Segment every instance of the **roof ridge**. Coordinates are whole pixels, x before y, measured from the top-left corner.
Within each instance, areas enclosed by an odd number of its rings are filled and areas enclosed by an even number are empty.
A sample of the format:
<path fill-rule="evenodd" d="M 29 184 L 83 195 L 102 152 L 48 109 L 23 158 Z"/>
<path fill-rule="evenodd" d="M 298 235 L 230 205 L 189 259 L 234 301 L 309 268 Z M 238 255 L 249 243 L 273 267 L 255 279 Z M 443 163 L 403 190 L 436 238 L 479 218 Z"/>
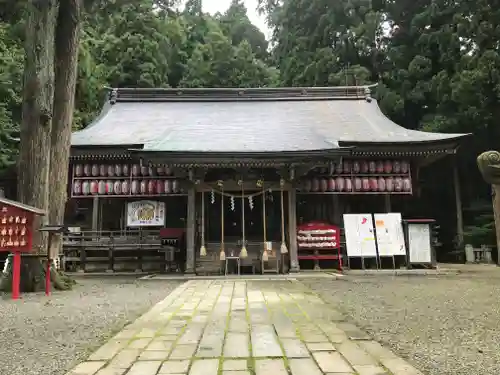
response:
<path fill-rule="evenodd" d="M 139 101 L 246 101 L 301 100 L 321 100 L 344 99 L 369 99 L 371 95 L 371 88 L 377 85 L 363 86 L 312 87 L 247 88 L 111 88 L 109 99 L 112 104 L 116 102 Z"/>

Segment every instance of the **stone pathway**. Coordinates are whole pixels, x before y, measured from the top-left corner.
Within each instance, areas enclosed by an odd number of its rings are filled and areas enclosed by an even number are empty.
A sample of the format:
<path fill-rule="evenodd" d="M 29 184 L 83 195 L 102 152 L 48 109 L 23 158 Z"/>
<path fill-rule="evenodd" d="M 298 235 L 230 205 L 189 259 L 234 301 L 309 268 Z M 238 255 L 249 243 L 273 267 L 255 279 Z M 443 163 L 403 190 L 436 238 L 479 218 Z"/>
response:
<path fill-rule="evenodd" d="M 345 321 L 344 317 L 333 307 L 327 304 L 298 281 L 197 280 L 185 282 L 147 313 L 125 328 L 89 357 L 87 361 L 77 366 L 66 375 L 291 375 L 423 375 L 419 371 L 387 349 L 371 339 L 355 326 Z"/>

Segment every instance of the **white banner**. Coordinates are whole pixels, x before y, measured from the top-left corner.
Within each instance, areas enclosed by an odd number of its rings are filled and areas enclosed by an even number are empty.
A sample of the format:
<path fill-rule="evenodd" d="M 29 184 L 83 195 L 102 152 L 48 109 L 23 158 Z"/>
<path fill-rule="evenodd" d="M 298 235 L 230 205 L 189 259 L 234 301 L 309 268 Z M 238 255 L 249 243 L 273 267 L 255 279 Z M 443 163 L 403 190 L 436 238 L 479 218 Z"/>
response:
<path fill-rule="evenodd" d="M 143 201 L 129 202 L 127 204 L 127 226 L 131 227 L 152 226 L 164 226 L 165 222 L 165 203 L 159 201 L 141 200 Z"/>
<path fill-rule="evenodd" d="M 389 256 L 402 256 L 406 255 L 406 251 L 401 213 L 386 213 L 382 214 L 374 214 L 378 249 L 380 257 Z"/>
<path fill-rule="evenodd" d="M 346 245 L 348 257 L 375 257 L 377 256 L 375 239 L 372 216 L 371 214 L 343 214 L 346 241 Z"/>

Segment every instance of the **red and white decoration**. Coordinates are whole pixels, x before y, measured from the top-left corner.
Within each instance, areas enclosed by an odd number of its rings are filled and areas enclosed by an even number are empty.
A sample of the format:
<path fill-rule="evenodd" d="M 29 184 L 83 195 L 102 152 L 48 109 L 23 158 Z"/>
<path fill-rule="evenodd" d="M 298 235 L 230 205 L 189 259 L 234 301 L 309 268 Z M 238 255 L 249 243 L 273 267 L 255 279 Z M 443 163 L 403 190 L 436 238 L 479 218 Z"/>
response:
<path fill-rule="evenodd" d="M 321 248 L 326 249 L 324 248 L 336 249 L 340 247 L 340 230 L 338 227 L 321 222 L 311 222 L 299 226 L 297 232 L 298 248 L 307 248 L 312 249 Z"/>

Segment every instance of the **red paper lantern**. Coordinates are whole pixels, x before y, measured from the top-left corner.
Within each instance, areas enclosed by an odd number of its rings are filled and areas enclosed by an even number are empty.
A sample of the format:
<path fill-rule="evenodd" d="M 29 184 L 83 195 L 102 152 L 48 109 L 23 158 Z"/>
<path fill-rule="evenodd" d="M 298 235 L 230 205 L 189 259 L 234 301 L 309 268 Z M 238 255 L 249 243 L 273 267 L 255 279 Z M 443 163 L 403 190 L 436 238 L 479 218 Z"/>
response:
<path fill-rule="evenodd" d="M 165 166 L 165 175 L 170 176 L 172 173 L 172 171 L 170 167 Z"/>
<path fill-rule="evenodd" d="M 147 176 L 149 171 L 148 167 L 143 165 L 140 168 L 140 172 L 142 176 Z"/>
<path fill-rule="evenodd" d="M 139 192 L 139 181 L 135 180 L 133 180 L 131 184 L 131 194 L 134 195 L 138 194 Z"/>
<path fill-rule="evenodd" d="M 93 176 L 98 176 L 100 171 L 100 169 L 98 165 L 97 164 L 93 164 L 91 170 L 92 177 Z"/>
<path fill-rule="evenodd" d="M 321 179 L 320 182 L 320 189 L 322 192 L 326 192 L 328 189 L 328 180 L 326 179 Z"/>
<path fill-rule="evenodd" d="M 391 192 L 394 190 L 394 179 L 392 177 L 388 177 L 387 179 L 386 177 L 386 191 Z"/>
<path fill-rule="evenodd" d="M 90 193 L 90 182 L 88 181 L 84 181 L 82 185 L 82 194 L 85 195 L 89 195 Z"/>
<path fill-rule="evenodd" d="M 121 165 L 117 164 L 116 164 L 114 168 L 114 174 L 119 177 L 122 173 L 122 169 Z"/>
<path fill-rule="evenodd" d="M 171 185 L 170 180 L 165 180 L 164 183 L 164 191 L 166 194 L 170 194 L 171 192 Z"/>
<path fill-rule="evenodd" d="M 111 194 L 115 193 L 114 190 L 114 185 L 113 181 L 109 180 L 106 183 L 106 192 L 107 194 Z"/>
<path fill-rule="evenodd" d="M 385 178 L 381 177 L 378 180 L 378 191 L 383 192 L 386 190 L 386 182 Z"/>
<path fill-rule="evenodd" d="M 357 191 L 361 191 L 362 189 L 362 182 L 361 178 L 354 178 L 354 190 Z"/>
<path fill-rule="evenodd" d="M 156 170 L 158 175 L 160 175 L 160 176 L 164 174 L 165 170 L 163 166 L 162 165 L 158 165 Z"/>
<path fill-rule="evenodd" d="M 328 191 L 335 191 L 336 186 L 335 181 L 335 179 L 333 178 L 329 178 L 328 183 Z"/>
<path fill-rule="evenodd" d="M 142 194 L 146 194 L 147 192 L 147 182 L 144 180 L 143 179 L 140 183 L 140 193 Z"/>
<path fill-rule="evenodd" d="M 342 163 L 338 163 L 335 168 L 336 175 L 337 174 L 342 174 L 343 170 L 343 166 Z"/>
<path fill-rule="evenodd" d="M 122 194 L 122 182 L 118 181 L 115 181 L 113 188 L 114 193 L 118 195 Z"/>
<path fill-rule="evenodd" d="M 99 180 L 98 187 L 98 194 L 101 195 L 105 194 L 106 192 L 106 185 L 105 181 L 101 180 L 100 182 Z"/>
<path fill-rule="evenodd" d="M 347 178 L 345 181 L 345 191 L 350 192 L 353 190 L 352 178 L 351 180 L 351 178 Z"/>
<path fill-rule="evenodd" d="M 83 174 L 86 176 L 90 176 L 91 174 L 91 166 L 89 164 L 85 164 L 83 168 Z"/>
<path fill-rule="evenodd" d="M 352 165 L 350 161 L 346 160 L 345 162 L 344 160 L 343 167 L 343 173 L 351 173 L 352 169 Z"/>
<path fill-rule="evenodd" d="M 83 166 L 80 164 L 78 164 L 74 166 L 74 172 L 75 176 L 79 177 L 82 176 L 83 172 Z"/>
<path fill-rule="evenodd" d="M 131 168 L 131 172 L 132 176 L 136 177 L 139 176 L 140 170 L 140 166 L 136 164 L 133 164 Z"/>
<path fill-rule="evenodd" d="M 354 161 L 352 165 L 352 169 L 353 173 L 360 173 L 361 168 L 360 163 L 359 161 Z"/>
<path fill-rule="evenodd" d="M 377 169 L 375 161 L 370 161 L 368 164 L 369 173 L 375 173 Z"/>
<path fill-rule="evenodd" d="M 337 177 L 335 180 L 335 182 L 336 190 L 340 192 L 344 190 L 345 186 L 345 179 L 342 177 Z"/>
<path fill-rule="evenodd" d="M 393 164 L 393 172 L 397 174 L 400 173 L 401 173 L 401 163 L 398 161 L 394 161 Z"/>
<path fill-rule="evenodd" d="M 392 161 L 389 160 L 384 162 L 384 172 L 387 173 L 391 173 L 392 171 Z"/>
<path fill-rule="evenodd" d="M 108 176 L 113 177 L 115 174 L 115 167 L 113 165 L 109 165 L 107 169 Z"/>
<path fill-rule="evenodd" d="M 403 181 L 403 191 L 408 192 L 410 192 L 412 188 L 412 186 L 410 178 L 404 178 Z"/>
<path fill-rule="evenodd" d="M 81 181 L 77 181 L 79 180 L 75 181 L 74 182 L 73 189 L 73 193 L 76 195 L 80 195 L 82 192 L 82 185 Z"/>
<path fill-rule="evenodd" d="M 403 189 L 403 179 L 400 177 L 396 177 L 394 180 L 394 190 L 397 192 L 401 192 Z"/>
<path fill-rule="evenodd" d="M 360 162 L 360 172 L 364 174 L 365 174 L 369 172 L 369 163 L 365 160 L 364 160 Z"/>
<path fill-rule="evenodd" d="M 129 174 L 129 166 L 128 164 L 124 164 L 123 166 L 122 164 L 122 172 L 124 176 L 128 176 Z"/>
<path fill-rule="evenodd" d="M 173 180 L 171 186 L 172 184 L 172 192 L 174 193 L 178 193 L 179 191 L 179 182 L 177 180 Z"/>
<path fill-rule="evenodd" d="M 98 181 L 92 181 L 90 184 L 90 193 L 94 195 L 98 194 Z"/>
<path fill-rule="evenodd" d="M 362 181 L 362 190 L 364 191 L 368 191 L 370 190 L 370 186 L 369 179 L 367 178 L 362 178 L 361 183 Z"/>
<path fill-rule="evenodd" d="M 410 166 L 409 162 L 407 161 L 402 161 L 401 164 L 401 173 L 404 173 L 405 174 L 409 172 Z"/>
<path fill-rule="evenodd" d="M 150 180 L 147 185 L 147 190 L 148 194 L 152 195 L 155 194 L 156 190 L 156 181 L 154 180 Z"/>
<path fill-rule="evenodd" d="M 130 186 L 129 181 L 126 180 L 121 183 L 121 193 L 124 195 L 129 195 L 130 193 Z"/>
<path fill-rule="evenodd" d="M 312 181 L 312 189 L 311 187 L 312 192 L 318 192 L 319 190 L 319 180 L 317 178 L 313 178 Z"/>
<path fill-rule="evenodd" d="M 107 170 L 107 169 L 106 165 L 102 164 L 100 165 L 99 166 L 99 175 L 102 177 L 106 176 Z"/>
<path fill-rule="evenodd" d="M 312 187 L 312 182 L 309 180 L 305 180 L 304 185 L 304 189 L 306 192 L 310 192 Z"/>
<path fill-rule="evenodd" d="M 384 165 L 383 161 L 377 161 L 376 164 L 376 172 L 379 173 L 383 173 L 384 171 Z"/>
<path fill-rule="evenodd" d="M 378 179 L 376 178 L 370 178 L 369 181 L 369 187 L 370 191 L 377 191 L 378 189 Z"/>
<path fill-rule="evenodd" d="M 165 186 L 162 180 L 158 180 L 156 183 L 156 190 L 157 194 L 164 194 L 165 192 Z"/>

